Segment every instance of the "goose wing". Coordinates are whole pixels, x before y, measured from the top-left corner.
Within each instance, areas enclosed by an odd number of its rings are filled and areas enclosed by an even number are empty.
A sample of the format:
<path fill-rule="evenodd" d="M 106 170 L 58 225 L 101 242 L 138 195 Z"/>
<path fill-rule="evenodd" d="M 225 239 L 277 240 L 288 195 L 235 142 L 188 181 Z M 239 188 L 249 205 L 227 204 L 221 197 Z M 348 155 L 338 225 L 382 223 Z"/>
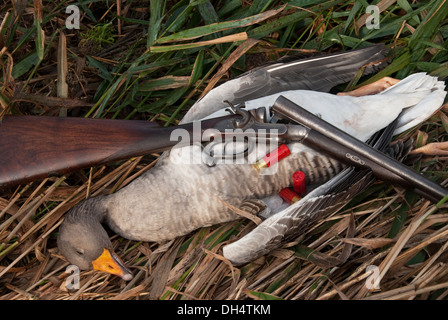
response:
<path fill-rule="evenodd" d="M 333 87 L 339 84 L 346 83 L 353 79 L 360 69 L 364 67 L 364 74 L 370 74 L 384 67 L 387 63 L 386 58 L 388 50 L 383 44 L 380 44 L 350 51 L 330 54 L 323 54 L 316 57 L 298 60 L 293 57 L 260 67 L 252 70 L 235 79 L 227 81 L 214 89 L 193 105 L 182 120 L 182 124 L 201 119 L 221 109 L 228 107 L 227 101 L 233 104 L 238 104 L 268 95 L 290 90 L 307 90 L 327 92 Z"/>
<path fill-rule="evenodd" d="M 251 261 L 277 248 L 283 243 L 297 236 L 317 221 L 341 209 L 358 194 L 372 184 L 376 179 L 370 170 L 358 170 L 352 167 L 348 167 L 326 183 L 315 189 L 298 202 L 264 221 L 244 237 L 233 243 L 226 246 L 223 250 L 224 256 L 237 266 Z M 375 134 L 368 143 L 378 149 L 386 152 L 390 155 L 402 161 L 412 148 L 412 140 L 406 143 L 400 142 L 391 147 L 387 147 L 392 137 L 397 121 L 394 121 L 391 125 Z"/>

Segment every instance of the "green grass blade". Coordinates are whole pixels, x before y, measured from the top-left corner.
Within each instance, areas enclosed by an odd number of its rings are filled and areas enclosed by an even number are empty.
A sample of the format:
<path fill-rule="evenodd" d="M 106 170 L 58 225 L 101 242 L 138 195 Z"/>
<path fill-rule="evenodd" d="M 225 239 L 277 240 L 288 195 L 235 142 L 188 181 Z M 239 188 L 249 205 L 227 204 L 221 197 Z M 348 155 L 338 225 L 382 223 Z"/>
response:
<path fill-rule="evenodd" d="M 156 40 L 158 36 L 162 21 L 164 8 L 163 1 L 155 0 L 151 0 L 150 3 L 150 18 L 151 16 L 149 23 L 147 39 L 147 47 L 149 47 L 153 45 Z"/>
<path fill-rule="evenodd" d="M 90 66 L 97 68 L 100 71 L 99 76 L 106 80 L 110 81 L 112 80 L 112 76 L 105 66 L 103 64 L 89 56 L 86 56 Z"/>
<path fill-rule="evenodd" d="M 216 32 L 222 31 L 234 28 L 238 28 L 245 27 L 261 22 L 275 15 L 283 9 L 278 9 L 276 10 L 272 10 L 245 18 L 242 19 L 216 23 L 204 26 L 194 28 L 178 32 L 178 33 L 158 39 L 156 43 L 160 44 L 177 41 L 182 41 L 195 39 L 201 37 L 212 34 Z"/>
<path fill-rule="evenodd" d="M 249 37 L 258 39 L 264 37 L 289 25 L 305 18 L 311 15 L 314 17 L 318 14 L 316 13 L 326 10 L 340 2 L 338 1 L 328 1 L 328 2 L 318 5 L 309 8 L 309 11 L 297 10 L 296 12 L 269 22 L 265 23 L 260 26 L 249 31 L 248 32 Z"/>
<path fill-rule="evenodd" d="M 26 57 L 12 67 L 12 75 L 15 80 L 30 70 L 35 65 L 40 61 L 38 53 L 34 51 Z"/>
<path fill-rule="evenodd" d="M 253 291 L 248 291 L 249 294 L 261 300 L 285 300 L 281 298 L 272 294 L 267 293 L 263 292 Z"/>
<path fill-rule="evenodd" d="M 45 34 L 41 27 L 42 21 L 42 2 L 40 1 L 34 1 L 34 12 L 35 16 L 34 19 L 34 23 L 36 30 L 36 34 L 35 43 L 37 55 L 40 62 L 43 58 L 44 54 L 44 44 Z"/>
<path fill-rule="evenodd" d="M 412 35 L 409 41 L 409 47 L 411 48 L 412 54 L 411 60 L 416 62 L 422 59 L 427 50 L 427 43 L 432 42 L 434 37 L 437 33 L 439 29 L 440 24 L 447 18 L 448 12 L 448 5 L 445 0 L 440 0 L 431 2 L 430 9 L 422 22 Z"/>
<path fill-rule="evenodd" d="M 190 79 L 190 86 L 194 85 L 197 81 L 199 81 L 202 76 L 203 72 L 204 62 L 204 57 L 205 55 L 204 50 L 201 50 L 197 56 L 194 64 Z"/>
<path fill-rule="evenodd" d="M 207 25 L 220 22 L 219 21 L 219 19 L 218 15 L 210 1 L 206 1 L 205 3 L 198 5 L 198 9 L 200 14 L 204 20 Z"/>

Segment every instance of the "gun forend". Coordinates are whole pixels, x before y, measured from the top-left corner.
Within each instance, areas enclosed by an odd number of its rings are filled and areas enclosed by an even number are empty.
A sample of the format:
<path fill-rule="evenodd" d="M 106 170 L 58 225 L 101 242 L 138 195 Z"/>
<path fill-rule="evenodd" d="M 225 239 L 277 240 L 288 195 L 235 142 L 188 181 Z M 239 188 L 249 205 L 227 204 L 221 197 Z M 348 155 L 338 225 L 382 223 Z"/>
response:
<path fill-rule="evenodd" d="M 316 116 L 293 102 L 282 96 L 276 100 L 272 108 L 274 112 L 306 127 L 310 129 L 309 134 L 303 140 L 303 144 L 308 144 L 313 147 L 317 147 L 321 150 L 328 153 L 346 164 L 371 169 L 378 178 L 392 183 L 396 183 L 404 187 L 413 188 L 417 193 L 434 202 L 442 200 L 448 193 L 446 189 L 396 160 L 375 149 Z M 347 157 L 348 151 L 352 157 Z"/>

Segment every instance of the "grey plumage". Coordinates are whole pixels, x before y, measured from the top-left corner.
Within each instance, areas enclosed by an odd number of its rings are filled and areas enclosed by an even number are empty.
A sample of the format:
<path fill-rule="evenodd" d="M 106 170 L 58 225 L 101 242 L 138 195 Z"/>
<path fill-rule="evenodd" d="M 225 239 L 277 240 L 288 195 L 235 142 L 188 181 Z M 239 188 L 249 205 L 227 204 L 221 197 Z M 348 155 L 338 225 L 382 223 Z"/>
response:
<path fill-rule="evenodd" d="M 143 176 L 125 188 L 107 197 L 105 204 L 108 210 L 107 221 L 114 231 L 129 239 L 161 242 L 190 232 L 198 228 L 236 219 L 240 217 L 225 205 L 226 203 L 239 208 L 245 201 L 252 199 L 260 199 L 269 195 L 278 193 L 282 189 L 290 184 L 290 173 L 300 166 L 307 175 L 310 183 L 318 185 L 323 183 L 341 171 L 343 167 L 339 162 L 313 152 L 301 152 L 290 156 L 279 163 L 276 174 L 270 175 L 261 175 L 249 164 L 225 164 L 209 167 L 203 164 L 172 163 L 172 158 L 164 158 L 158 166 L 149 171 Z M 200 149 L 193 149 L 190 151 L 198 153 Z"/>
<path fill-rule="evenodd" d="M 382 44 L 376 45 L 351 51 L 320 55 L 307 59 L 294 60 L 294 58 L 286 58 L 281 61 L 256 68 L 235 79 L 226 82 L 210 92 L 200 100 L 196 102 L 180 122 L 184 123 L 203 118 L 216 111 L 228 107 L 226 101 L 236 105 L 254 99 L 284 91 L 293 90 L 308 90 L 324 92 L 328 92 L 337 85 L 351 81 L 358 72 L 362 69 L 362 74 L 367 75 L 385 67 L 388 63 L 387 57 L 389 50 Z"/>
<path fill-rule="evenodd" d="M 281 189 L 290 185 L 290 175 L 299 168 L 306 173 L 308 184 L 324 185 L 309 194 L 303 210 L 308 213 L 297 218 L 306 217 L 315 210 L 319 214 L 335 209 L 370 182 L 367 174 L 347 191 L 340 190 L 338 203 L 335 194 L 325 197 L 325 193 L 347 184 L 338 184 L 339 179 L 346 181 L 356 173 L 349 169 L 338 175 L 345 167 L 318 150 L 307 148 L 298 143 L 290 144 L 291 155 L 279 163 L 275 175 L 261 175 L 248 164 L 224 164 L 210 167 L 203 163 L 191 164 L 184 160 L 202 155 L 200 145 L 171 150 L 163 155 L 156 166 L 124 188 L 114 194 L 90 199 L 70 211 L 62 226 L 58 241 L 60 249 L 70 262 L 83 266 L 89 266 L 89 261 L 80 261 L 74 258 L 74 247 L 80 246 L 76 232 L 64 232 L 73 229 L 71 225 L 75 225 L 82 229 L 78 234 L 95 233 L 102 238 L 106 237 L 100 223 L 107 223 L 112 230 L 128 239 L 159 242 L 175 238 L 199 228 L 240 218 L 225 203 L 238 208 L 252 199 L 260 199 L 278 193 Z M 386 49 L 381 45 L 347 53 L 336 54 L 329 57 L 321 56 L 311 60 L 270 65 L 264 69 L 255 70 L 237 79 L 229 81 L 213 90 L 191 108 L 183 119 L 183 123 L 198 120 L 226 107 L 225 99 L 235 103 L 274 92 L 278 93 L 286 88 L 329 90 L 330 86 L 349 81 L 357 72 L 359 67 L 369 63 L 368 72 L 384 64 Z M 300 91 L 299 97 L 313 96 L 308 101 L 321 103 L 323 118 L 335 113 L 341 130 L 350 130 L 364 139 L 391 122 L 397 115 L 386 113 L 377 119 L 381 120 L 378 124 L 368 116 L 358 114 L 363 111 L 361 102 L 371 105 L 376 105 L 368 99 L 349 99 L 354 97 L 317 96 L 316 92 Z M 419 96 L 406 101 L 392 110 L 398 114 L 401 108 L 412 106 L 431 93 L 437 99 L 425 111 L 430 113 L 443 97 L 441 84 L 436 81 L 419 91 Z M 287 219 L 276 225 L 292 235 L 304 225 Z M 412 90 L 431 77 L 419 74 L 404 84 L 402 88 Z M 337 107 L 342 110 L 326 109 L 322 99 L 327 99 L 333 102 L 342 101 Z M 83 249 L 97 252 L 98 241 L 82 241 L 82 245 L 93 247 Z M 372 96 L 374 101 L 392 101 L 394 97 L 390 93 L 381 97 Z M 277 229 L 274 243 L 278 245 L 282 230 Z M 261 150 L 256 150 L 258 159 L 264 155 Z M 261 253 L 274 248 L 270 244 Z M 282 219 L 280 213 L 272 218 Z M 337 175 L 329 184 L 324 183 Z M 90 226 L 84 222 L 93 220 Z"/>
<path fill-rule="evenodd" d="M 70 262 L 80 267 L 87 270 L 92 268 L 91 262 L 101 255 L 104 248 L 113 248 L 106 231 L 101 227 L 100 223 L 106 215 L 106 209 L 98 199 L 93 198 L 82 202 L 73 210 L 66 217 L 59 231 L 58 242 L 59 249 L 63 255 L 70 258 Z"/>
<path fill-rule="evenodd" d="M 270 252 L 295 237 L 321 219 L 339 210 L 357 195 L 371 185 L 376 179 L 370 170 L 358 170 L 353 167 L 348 167 L 326 183 L 320 186 L 308 194 L 299 202 L 289 207 L 280 213 L 266 220 L 242 238 L 228 245 L 223 248 L 224 256 L 235 265 L 242 265 Z M 403 162 L 412 147 L 412 139 L 405 142 L 399 141 L 390 148 L 389 143 L 396 125 L 396 121 L 372 137 L 368 143 L 372 146 Z"/>

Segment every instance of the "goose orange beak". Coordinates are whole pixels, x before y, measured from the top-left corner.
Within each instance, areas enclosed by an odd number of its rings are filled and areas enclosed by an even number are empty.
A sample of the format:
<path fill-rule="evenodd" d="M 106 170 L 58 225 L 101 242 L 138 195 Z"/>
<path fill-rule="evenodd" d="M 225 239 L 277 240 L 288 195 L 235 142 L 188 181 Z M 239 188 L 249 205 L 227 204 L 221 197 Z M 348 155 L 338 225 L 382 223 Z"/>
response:
<path fill-rule="evenodd" d="M 120 277 L 126 281 L 132 280 L 133 276 L 131 272 L 125 265 L 122 261 L 113 251 L 106 249 L 105 248 L 103 252 L 96 260 L 92 261 L 93 269 L 109 273 Z"/>

